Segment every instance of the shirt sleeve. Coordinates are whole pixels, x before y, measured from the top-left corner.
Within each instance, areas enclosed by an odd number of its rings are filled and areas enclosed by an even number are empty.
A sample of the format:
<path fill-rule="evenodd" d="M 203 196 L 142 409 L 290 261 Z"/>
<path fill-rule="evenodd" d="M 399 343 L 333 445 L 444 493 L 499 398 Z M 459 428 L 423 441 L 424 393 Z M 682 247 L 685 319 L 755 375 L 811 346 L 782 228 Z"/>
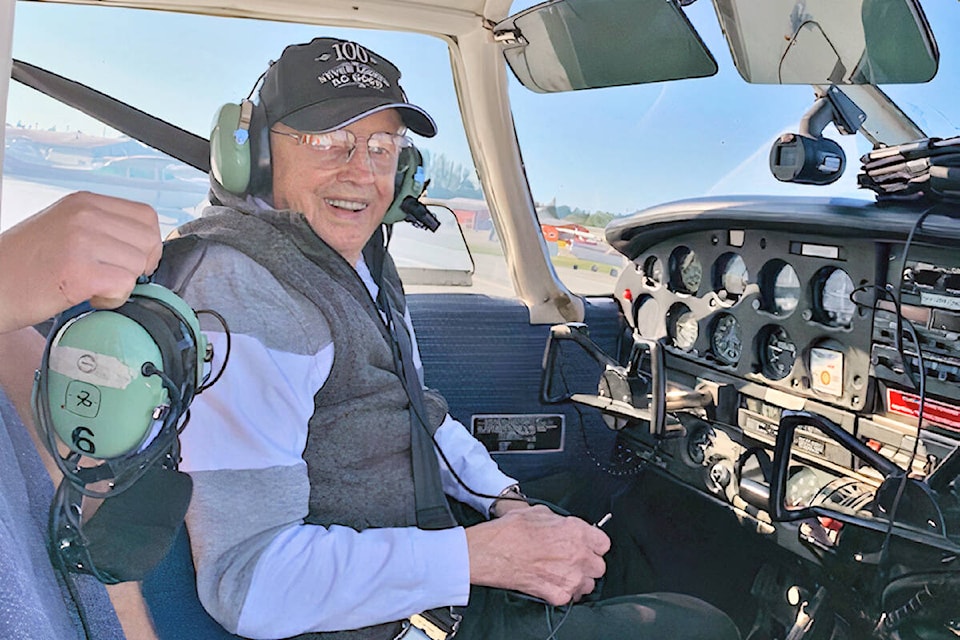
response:
<path fill-rule="evenodd" d="M 301 525 L 281 531 L 261 554 L 238 624 L 238 634 L 253 638 L 289 637 L 305 631 L 327 631 L 356 628 L 403 619 L 412 614 L 435 607 L 466 604 L 469 596 L 469 571 L 465 531 L 461 528 L 427 531 L 413 527 L 370 529 L 360 532 L 341 526 L 322 527 Z"/>

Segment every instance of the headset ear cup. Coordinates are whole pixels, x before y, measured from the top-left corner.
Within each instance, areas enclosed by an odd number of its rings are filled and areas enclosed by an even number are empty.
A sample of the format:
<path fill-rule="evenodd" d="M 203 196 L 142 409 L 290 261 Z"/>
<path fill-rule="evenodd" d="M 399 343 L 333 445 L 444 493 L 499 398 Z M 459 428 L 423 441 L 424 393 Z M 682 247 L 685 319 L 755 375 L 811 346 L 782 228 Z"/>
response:
<path fill-rule="evenodd" d="M 181 372 L 185 385 L 196 390 L 202 386 L 206 377 L 205 366 L 208 341 L 206 335 L 202 332 L 197 314 L 183 299 L 166 287 L 153 283 L 136 284 L 130 298 L 155 303 L 152 312 L 166 323 L 169 333 L 173 336 L 175 348 L 171 350 L 182 354 L 182 358 L 175 361 L 174 371 Z"/>
<path fill-rule="evenodd" d="M 269 201 L 272 191 L 272 177 L 270 147 L 270 136 L 265 107 L 261 103 L 254 106 L 249 130 L 251 162 L 250 177 L 247 193 L 264 197 Z"/>
<path fill-rule="evenodd" d="M 251 102 L 245 101 L 241 104 L 225 104 L 217 111 L 210 137 L 210 165 L 213 176 L 227 191 L 236 195 L 245 195 L 250 180 L 251 166 L 251 157 L 249 139 L 249 129 L 253 106 Z"/>
<path fill-rule="evenodd" d="M 422 156 L 417 148 L 412 145 L 402 150 L 398 161 L 398 171 L 396 176 L 394 197 L 383 219 L 383 224 L 392 224 L 402 221 L 406 218 L 406 213 L 400 208 L 403 202 L 407 197 L 420 198 L 425 188 L 425 179 Z"/>

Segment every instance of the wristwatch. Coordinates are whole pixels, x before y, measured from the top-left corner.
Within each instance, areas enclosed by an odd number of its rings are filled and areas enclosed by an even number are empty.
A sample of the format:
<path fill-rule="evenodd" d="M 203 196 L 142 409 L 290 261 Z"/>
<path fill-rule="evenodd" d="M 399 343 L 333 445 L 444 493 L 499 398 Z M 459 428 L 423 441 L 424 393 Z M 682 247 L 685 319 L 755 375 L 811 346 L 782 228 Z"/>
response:
<path fill-rule="evenodd" d="M 499 493 L 497 498 L 491 505 L 489 509 L 491 516 L 496 517 L 499 515 L 495 511 L 498 504 L 505 499 L 508 501 L 521 501 L 528 504 L 528 498 L 521 492 L 519 484 L 515 483 L 506 487 Z"/>

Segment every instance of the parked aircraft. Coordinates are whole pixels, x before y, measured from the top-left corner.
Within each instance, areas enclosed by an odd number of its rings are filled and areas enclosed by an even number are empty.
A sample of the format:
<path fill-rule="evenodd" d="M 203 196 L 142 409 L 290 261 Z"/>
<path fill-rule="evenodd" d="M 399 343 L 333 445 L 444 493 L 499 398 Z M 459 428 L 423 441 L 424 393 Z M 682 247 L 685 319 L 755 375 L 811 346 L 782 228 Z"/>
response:
<path fill-rule="evenodd" d="M 9 170 L 43 154 L 14 135 L 16 124 L 88 132 L 120 141 L 140 140 L 176 164 L 208 172 L 207 127 L 218 106 L 247 97 L 256 78 L 285 45 L 329 34 L 353 38 L 398 62 L 407 92 L 436 116 L 441 134 L 426 141 L 427 203 L 442 223 L 437 233 L 398 224 L 393 249 L 405 280 L 429 385 L 444 392 L 452 414 L 473 428 L 507 472 L 526 483 L 560 473 L 577 477 L 579 514 L 595 522 L 607 512 L 636 545 L 635 556 L 615 569 L 621 591 L 670 590 L 697 595 L 729 613 L 745 638 L 931 640 L 960 636 L 960 175 L 960 6 L 940 0 L 557 0 L 536 5 L 505 0 L 299 0 L 38 2 L 3 0 L 0 37 L 14 81 L 0 83 L 0 105 L 7 104 L 2 229 L 65 193 L 57 181 Z M 196 602 L 188 553 L 183 539 L 142 587 L 157 638 L 228 638 Z M 194 216 L 204 195 L 175 209 Z"/>

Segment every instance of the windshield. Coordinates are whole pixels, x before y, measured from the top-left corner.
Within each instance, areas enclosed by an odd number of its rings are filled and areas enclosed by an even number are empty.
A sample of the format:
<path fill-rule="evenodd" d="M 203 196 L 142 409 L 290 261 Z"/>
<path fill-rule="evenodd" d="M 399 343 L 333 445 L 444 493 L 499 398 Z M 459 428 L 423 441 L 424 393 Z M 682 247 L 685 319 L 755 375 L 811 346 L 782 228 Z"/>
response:
<path fill-rule="evenodd" d="M 800 120 L 813 103 L 814 92 L 810 86 L 753 85 L 743 82 L 733 64 L 711 3 L 700 0 L 684 9 L 716 60 L 720 69 L 714 77 L 556 94 L 534 94 L 512 79 L 511 101 L 534 199 L 562 211 L 578 209 L 591 214 L 625 215 L 656 204 L 682 198 L 735 194 L 838 196 L 872 199 L 872 193 L 857 188 L 858 159 L 872 147 L 862 136 L 839 136 L 832 125 L 824 132 L 845 148 L 848 166 L 841 180 L 827 187 L 778 183 L 767 168 L 771 144 L 781 133 L 798 130 Z M 960 134 L 960 38 L 960 11 L 955 3 L 929 2 L 924 5 L 941 51 L 941 69 L 931 83 L 881 87 L 928 136 L 951 137 Z"/>
<path fill-rule="evenodd" d="M 439 134 L 428 140 L 413 135 L 430 181 L 427 195 L 454 212 L 440 234 L 414 233 L 414 242 L 432 239 L 435 251 L 425 253 L 439 263 L 440 276 L 414 272 L 408 282 L 453 281 L 458 289 L 504 296 L 515 296 L 469 152 L 457 102 L 446 42 L 420 34 L 346 29 L 151 11 L 21 1 L 16 7 L 13 58 L 73 79 L 206 139 L 218 108 L 250 95 L 261 72 L 290 44 L 304 42 L 325 34 L 359 41 L 394 61 L 404 73 L 402 81 L 406 94 L 435 118 Z M 159 211 L 163 234 L 201 213 L 209 187 L 206 175 L 165 154 L 134 141 L 97 120 L 17 82 L 11 82 L 8 101 L 1 228 L 7 228 L 72 190 L 84 189 L 147 202 Z M 400 269 L 421 267 L 424 250 L 399 246 L 411 236 L 406 229 L 397 234 L 395 255 Z M 467 239 L 472 253 L 439 251 L 452 238 Z M 224 41 L 237 45 L 224 49 Z"/>
<path fill-rule="evenodd" d="M 612 220 L 658 204 L 684 198 L 747 194 L 805 195 L 873 199 L 873 193 L 857 188 L 858 159 L 872 147 L 862 136 L 840 136 L 831 124 L 823 133 L 844 148 L 848 164 L 842 178 L 825 187 L 778 183 L 767 165 L 772 143 L 781 133 L 795 131 L 815 100 L 813 87 L 746 84 L 735 69 L 712 3 L 701 0 L 682 8 L 720 68 L 715 76 L 642 85 L 546 94 L 530 92 L 508 73 L 510 99 L 527 176 L 546 246 L 559 277 L 576 294 L 610 294 L 626 261 L 605 243 L 604 227 Z M 417 142 L 424 153 L 431 199 L 443 200 L 456 215 L 476 262 L 473 291 L 485 280 L 489 293 L 512 296 L 512 287 L 468 147 L 444 41 L 418 34 L 357 30 L 113 8 L 21 2 L 16 7 L 13 57 L 70 77 L 206 138 L 216 109 L 251 94 L 255 79 L 286 45 L 324 34 L 353 38 L 386 55 L 406 72 L 402 80 L 407 93 L 436 118 L 441 135 Z M 168 157 L 163 162 L 139 157 L 157 153 L 125 138 L 104 125 L 14 82 L 10 86 L 4 171 L 53 163 L 59 173 L 43 187 L 16 188 L 4 182 L 3 229 L 72 188 L 63 170 L 77 168 L 93 170 L 100 185 L 119 175 L 141 181 L 140 188 L 157 188 L 165 231 L 197 214 L 207 189 L 204 175 Z M 924 7 L 941 52 L 940 71 L 931 83 L 882 87 L 927 135 L 946 138 L 960 133 L 957 78 L 960 74 L 960 11 L 955 3 L 925 2 Z M 77 155 L 62 149 L 66 136 L 71 150 L 83 145 L 85 166 L 70 167 Z M 512 7 L 516 12 L 535 3 L 529 2 Z M 108 164 L 107 159 L 120 156 L 124 162 Z"/>

